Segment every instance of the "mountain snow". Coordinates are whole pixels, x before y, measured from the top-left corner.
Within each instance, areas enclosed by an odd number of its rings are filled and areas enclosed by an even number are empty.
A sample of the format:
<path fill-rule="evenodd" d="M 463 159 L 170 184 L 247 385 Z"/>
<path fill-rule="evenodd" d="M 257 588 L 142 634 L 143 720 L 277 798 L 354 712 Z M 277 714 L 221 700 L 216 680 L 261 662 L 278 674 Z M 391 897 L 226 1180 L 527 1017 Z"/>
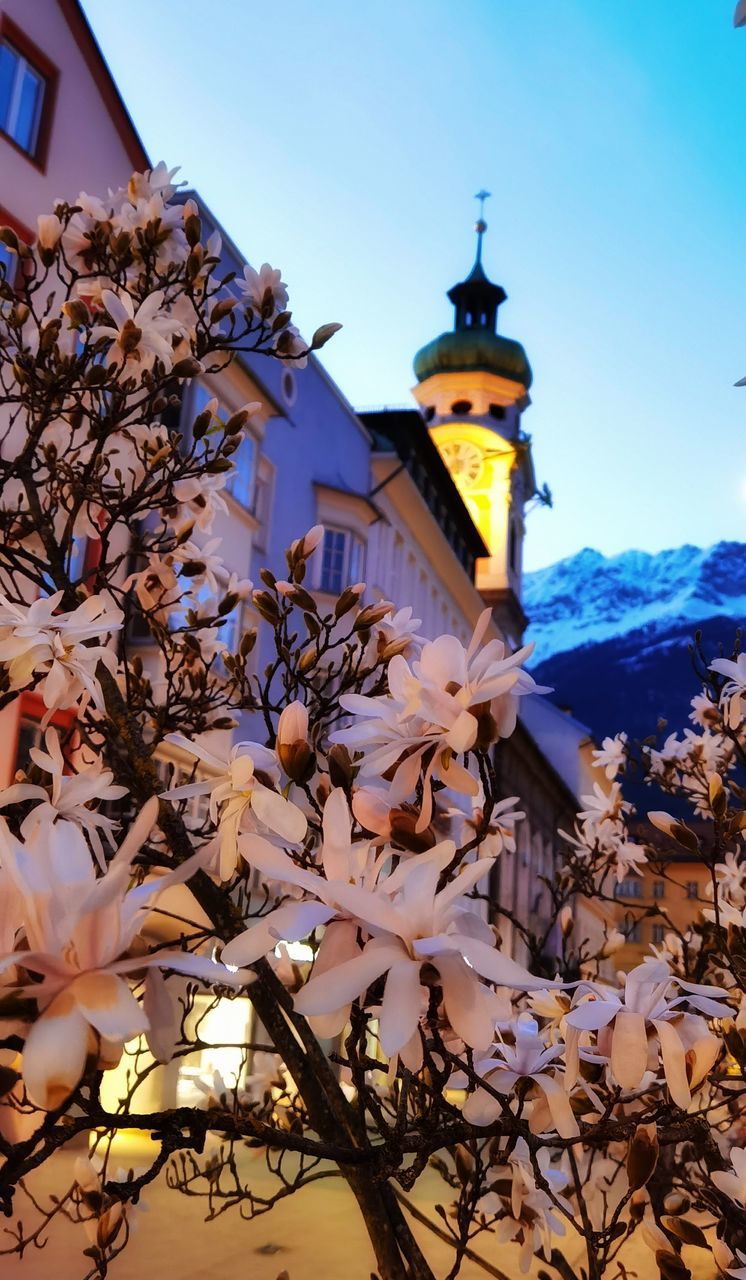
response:
<path fill-rule="evenodd" d="M 739 622 L 746 617 L 746 543 L 722 542 L 705 549 L 688 545 L 654 554 L 632 550 L 610 558 L 589 547 L 547 568 L 524 575 L 523 604 L 530 621 L 525 640 L 536 642 L 534 661 L 540 663 L 553 656 L 584 646 L 604 642 L 643 628 L 650 639 L 682 622 L 691 624 L 692 632 L 701 621 L 721 615 Z"/>

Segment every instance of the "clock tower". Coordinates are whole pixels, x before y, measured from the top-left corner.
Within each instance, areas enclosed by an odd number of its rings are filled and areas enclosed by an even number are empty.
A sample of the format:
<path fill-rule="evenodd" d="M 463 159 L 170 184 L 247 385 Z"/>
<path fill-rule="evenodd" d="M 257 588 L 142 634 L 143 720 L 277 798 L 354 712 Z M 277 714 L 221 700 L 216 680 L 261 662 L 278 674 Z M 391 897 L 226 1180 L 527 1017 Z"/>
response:
<path fill-rule="evenodd" d="M 413 393 L 423 412 L 431 434 L 489 551 L 489 556 L 477 561 L 476 584 L 508 640 L 518 646 L 526 622 L 521 603 L 522 554 L 525 506 L 537 492 L 529 438 L 521 429 L 521 415 L 530 403 L 531 370 L 522 344 L 497 333 L 497 311 L 507 296 L 503 288 L 489 280 L 482 265 L 482 245 L 486 224 L 481 214 L 476 224 L 477 242 L 476 260 L 469 276 L 447 293 L 455 309 L 454 327 L 418 351 L 413 364 L 417 382 Z M 481 191 L 477 197 L 483 204 L 489 193 Z"/>

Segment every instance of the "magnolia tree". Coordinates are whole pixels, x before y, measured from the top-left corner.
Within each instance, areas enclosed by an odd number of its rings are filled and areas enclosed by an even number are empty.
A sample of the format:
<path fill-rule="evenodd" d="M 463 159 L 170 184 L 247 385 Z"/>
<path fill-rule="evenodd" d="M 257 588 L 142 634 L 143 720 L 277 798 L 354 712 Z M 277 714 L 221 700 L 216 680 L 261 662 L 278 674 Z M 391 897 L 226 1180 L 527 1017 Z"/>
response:
<path fill-rule="evenodd" d="M 496 861 L 512 853 L 519 801 L 499 793 L 494 764 L 523 696 L 538 693 L 519 653 L 507 653 L 483 616 L 467 649 L 452 635 L 425 643 L 405 602 L 364 603 L 364 584 L 351 584 L 328 609 L 303 584 L 321 529 L 310 530 L 288 549 L 285 579 L 263 570 L 261 587 L 226 577 L 211 530 L 253 404 L 223 421 L 213 401 L 181 431 L 175 425 L 190 379 L 222 370 L 238 351 L 303 362 L 309 352 L 290 322 L 285 284 L 269 266 L 225 278 L 216 236 L 204 242 L 197 207 L 174 200 L 173 174 L 158 166 L 102 200 L 84 195 L 40 218 L 33 250 L 1 230 L 18 272 L 0 280 L 1 493 L 0 705 L 32 690 L 44 708 L 44 743 L 0 799 L 0 1200 L 7 1219 L 0 1252 L 33 1255 L 63 1216 L 81 1224 L 81 1275 L 102 1276 L 127 1244 L 140 1198 L 158 1177 L 208 1210 L 254 1217 L 319 1178 L 342 1177 L 357 1200 L 382 1280 L 434 1276 L 420 1243 L 429 1228 L 452 1247 L 451 1278 L 466 1258 L 493 1277 L 538 1266 L 541 1277 L 623 1277 L 630 1236 L 648 1253 L 646 1275 L 689 1276 L 681 1245 L 707 1250 L 722 1275 L 746 1276 L 746 1153 L 737 1144 L 746 1051 L 746 876 L 743 863 L 744 795 L 737 782 L 746 713 L 746 658 L 737 655 L 700 668 L 701 685 L 685 735 L 632 751 L 622 734 L 597 752 L 601 780 L 566 838 L 566 858 L 546 886 L 553 922 L 539 935 L 490 892 Z M 615 884 L 650 860 L 662 877 L 683 850 L 707 866 L 710 892 L 703 914 L 666 938 L 631 974 L 613 976 Z M 216 1042 L 206 1023 L 231 1002 L 253 1005 L 252 1036 L 227 1041 L 236 1070 L 204 1087 L 202 1105 L 159 1106 L 158 1076 Z M 619 777 L 635 756 L 644 774 L 693 808 L 692 819 L 653 813 L 654 838 L 634 833 Z M 242 600 L 272 637 L 272 662 L 255 673 L 256 627 L 227 648 L 227 620 Z M 118 1174 L 115 1136 L 123 1128 L 152 1138 L 145 1167 Z M 443 1179 L 442 1204 L 428 1213 L 409 1194 L 428 1167 Z M 584 899 L 606 920 L 591 942 L 582 931 Z M 520 964 L 500 943 L 506 920 L 522 943 Z"/>

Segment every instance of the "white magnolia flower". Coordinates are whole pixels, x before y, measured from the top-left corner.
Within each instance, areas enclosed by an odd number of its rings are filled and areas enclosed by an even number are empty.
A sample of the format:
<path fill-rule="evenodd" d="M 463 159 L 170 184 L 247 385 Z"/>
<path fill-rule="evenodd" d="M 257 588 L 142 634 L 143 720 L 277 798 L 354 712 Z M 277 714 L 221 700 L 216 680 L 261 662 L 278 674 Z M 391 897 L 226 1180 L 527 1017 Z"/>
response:
<path fill-rule="evenodd" d="M 607 779 L 612 780 L 616 778 L 626 759 L 627 734 L 623 732 L 612 737 L 608 736 L 603 739 L 601 748 L 593 751 L 594 761 L 594 767 L 604 768 Z"/>
<path fill-rule="evenodd" d="M 733 1171 L 715 1171 L 711 1173 L 711 1179 L 715 1186 L 732 1200 L 742 1206 L 746 1206 L 746 1148 L 733 1147 L 730 1152 L 730 1157 Z"/>
<path fill-rule="evenodd" d="M 211 532 L 215 516 L 228 513 L 227 503 L 221 492 L 226 486 L 228 472 L 212 474 L 203 474 L 178 480 L 173 484 L 173 496 L 176 501 L 176 510 L 171 505 L 164 514 L 165 521 L 177 535 L 195 527 L 205 533 Z"/>
<path fill-rule="evenodd" d="M 428 826 L 432 813 L 431 778 L 437 778 L 461 794 L 476 795 L 479 786 L 475 778 L 453 758 L 480 746 L 487 747 L 499 737 L 508 737 L 515 726 L 519 696 L 542 691 L 520 666 L 532 652 L 531 645 L 509 656 L 501 640 L 494 639 L 480 650 L 480 643 L 490 622 L 491 610 L 484 610 L 467 649 L 456 637 L 448 634 L 424 645 L 420 657 L 410 665 L 402 654 L 395 655 L 388 664 L 389 695 L 377 697 L 354 694 L 342 695 L 339 703 L 356 718 L 353 724 L 331 735 L 332 740 L 364 753 L 360 775 L 379 777 L 396 766 L 391 788 L 391 803 L 399 803 L 413 794 L 425 763 L 423 804 L 418 829 Z"/>
<path fill-rule="evenodd" d="M 314 1015 L 335 1013 L 366 992 L 371 984 L 386 975 L 380 1018 L 380 1044 L 388 1057 L 398 1053 L 411 1069 L 419 1068 L 422 1056 L 418 1027 L 425 994 L 424 981 L 436 981 L 442 989 L 446 1015 L 456 1035 L 476 1049 L 486 1049 L 492 1040 L 494 1021 L 494 994 L 479 979 L 518 990 L 540 989 L 552 984 L 536 978 L 496 948 L 493 932 L 462 897 L 491 869 L 491 858 L 461 868 L 439 892 L 437 886 L 441 874 L 453 860 L 456 845 L 447 841 L 404 862 L 374 890 L 352 884 L 335 886 L 335 900 L 371 937 L 360 953 L 313 977 L 294 999 L 299 1012 Z"/>
<path fill-rule="evenodd" d="M 344 792 L 337 787 L 330 794 L 324 806 L 319 871 L 311 871 L 297 866 L 287 854 L 257 835 L 239 836 L 239 846 L 242 856 L 267 881 L 278 884 L 286 892 L 290 886 L 304 891 L 311 898 L 278 906 L 229 943 L 223 954 L 226 963 L 246 966 L 271 953 L 280 942 L 299 942 L 322 924 L 326 926 L 316 954 L 314 971 L 317 976 L 359 955 L 357 918 L 345 907 L 344 894 L 350 885 L 373 890 L 378 877 L 392 853 L 387 849 L 378 854 L 371 840 L 352 840 L 352 820 Z M 312 1020 L 317 1033 L 327 1039 L 339 1034 L 347 1021 L 351 1000 L 342 1006 Z M 384 891 L 390 886 L 390 879 L 384 878 L 382 884 Z"/>
<path fill-rule="evenodd" d="M 619 840 L 622 820 L 632 809 L 631 804 L 623 799 L 620 782 L 613 782 L 608 792 L 604 791 L 598 783 L 594 783 L 592 794 L 581 796 L 581 803 L 587 807 L 578 814 L 584 835 L 590 843 L 597 842 L 601 848 L 611 851 Z"/>
<path fill-rule="evenodd" d="M 737 655 L 736 661 L 725 659 L 715 659 L 710 665 L 710 669 L 727 678 L 720 695 L 720 706 L 730 728 L 738 729 L 746 714 L 746 651 Z"/>
<path fill-rule="evenodd" d="M 46 1110 L 61 1105 L 81 1078 L 90 1054 L 104 1067 L 116 1065 L 125 1042 L 150 1029 L 146 1010 L 135 998 L 125 978 L 154 966 L 173 970 L 214 983 L 242 986 L 248 975 L 232 973 L 209 958 L 181 951 L 159 950 L 144 955 L 139 947 L 129 953 L 155 898 L 165 890 L 188 879 L 203 859 L 200 854 L 158 879 L 130 889 L 132 861 L 157 819 L 158 805 L 154 798 L 145 805 L 104 875 L 98 877 L 81 829 L 69 822 L 39 823 L 24 842 L 18 841 L 0 819 L 0 860 L 21 901 L 23 935 L 26 945 L 0 958 L 0 972 L 18 966 L 41 979 L 21 986 L 22 992 L 36 1001 L 40 1013 L 24 1040 L 22 1074 L 29 1096 L 36 1105 Z"/>
<path fill-rule="evenodd" d="M 261 314 L 266 310 L 266 319 L 271 320 L 276 313 L 286 311 L 289 299 L 287 287 L 281 278 L 281 271 L 265 263 L 257 270 L 247 264 L 244 268 L 243 278 L 235 282 L 251 307 Z"/>
<path fill-rule="evenodd" d="M 497 1241 L 516 1241 L 521 1243 L 519 1265 L 522 1275 L 528 1272 L 537 1252 L 542 1250 L 546 1259 L 551 1255 L 553 1236 L 565 1236 L 566 1226 L 561 1214 L 562 1210 L 572 1218 L 571 1205 L 561 1193 L 568 1184 L 568 1176 L 563 1170 L 551 1164 L 550 1151 L 543 1147 L 536 1155 L 537 1170 L 550 1191 L 546 1191 L 537 1185 L 536 1174 L 525 1139 L 519 1137 L 508 1159 L 507 1166 L 497 1167 L 495 1185 L 501 1187 L 506 1182 L 510 1187 L 510 1197 L 506 1198 L 501 1192 L 491 1192 L 479 1202 L 480 1211 L 487 1213 L 500 1213 L 500 1219 L 495 1226 Z"/>
<path fill-rule="evenodd" d="M 62 222 L 56 214 L 39 215 L 37 219 L 37 242 L 41 249 L 50 250 L 55 248 L 62 234 Z"/>
<path fill-rule="evenodd" d="M 252 818 L 289 843 L 298 843 L 305 838 L 307 822 L 302 811 L 257 776 L 257 771 L 272 780 L 278 777 L 278 760 L 274 752 L 254 742 L 239 742 L 221 755 L 216 747 L 207 744 L 202 735 L 192 742 L 179 734 L 170 734 L 165 740 L 182 749 L 206 766 L 211 775 L 202 780 L 175 787 L 164 793 L 164 798 L 176 800 L 202 795 L 210 796 L 210 818 L 218 827 L 219 842 L 218 875 L 221 880 L 229 879 L 238 865 L 238 831 Z"/>
<path fill-rule="evenodd" d="M 7 664 L 11 690 L 21 690 L 34 683 L 34 676 L 41 674 L 42 678 L 36 685 L 48 710 L 43 723 L 47 723 L 54 711 L 75 706 L 84 694 L 101 710 L 104 706 L 103 695 L 94 671 L 100 661 L 114 674 L 116 670 L 116 655 L 104 642 L 108 634 L 122 629 L 123 614 L 107 594 L 91 596 L 69 613 L 56 612 L 63 596 L 61 591 L 49 597 L 37 599 L 30 605 L 15 604 L 0 594 L 0 662 Z M 100 642 L 93 645 L 86 643 L 93 639 Z"/>
<path fill-rule="evenodd" d="M 461 807 L 448 809 L 448 817 L 461 818 L 459 837 L 459 844 L 464 845 L 471 842 L 478 832 L 484 832 L 477 847 L 478 856 L 495 858 L 505 851 L 512 854 L 516 851 L 515 824 L 525 818 L 525 812 L 514 807 L 521 802 L 518 796 L 506 797 L 493 806 L 485 831 L 484 828 L 484 791 L 480 782 L 477 794 L 468 798 L 466 802 L 471 804 L 471 812 L 465 815 Z"/>
<path fill-rule="evenodd" d="M 475 1059 L 474 1069 L 494 1091 L 505 1096 L 511 1094 L 520 1080 L 531 1080 L 544 1094 L 555 1129 L 564 1138 L 577 1137 L 579 1130 L 564 1084 L 564 1077 L 556 1062 L 563 1052 L 562 1044 L 545 1044 L 536 1021 L 524 1013 L 516 1022 L 513 1030 L 514 1044 L 501 1040 L 493 1046 L 492 1056 Z M 465 1120 L 477 1125 L 489 1125 L 502 1114 L 501 1101 L 483 1088 L 479 1087 L 466 1100 L 462 1109 Z"/>
<path fill-rule="evenodd" d="M 105 769 L 101 757 L 95 756 L 92 761 L 72 771 L 63 754 L 57 731 L 50 726 L 45 733 L 46 753 L 37 748 L 31 748 L 29 752 L 32 762 L 51 777 L 51 790 L 35 784 L 21 782 L 10 786 L 0 796 L 0 809 L 16 803 L 31 800 L 39 801 L 24 820 L 20 831 L 25 840 L 40 822 L 58 819 L 74 822 L 87 833 L 101 867 L 105 869 L 104 853 L 100 832 L 104 832 L 112 848 L 114 844 L 112 833 L 115 823 L 106 815 L 88 807 L 94 801 L 105 803 L 127 795 L 127 787 L 114 784 L 114 773 L 109 769 Z"/>
<path fill-rule="evenodd" d="M 92 241 L 97 223 L 106 222 L 111 212 L 99 198 L 89 196 L 84 192 L 80 192 L 74 203 L 78 210 L 69 221 L 62 235 L 62 247 L 69 264 L 74 270 L 85 272 L 87 268 L 86 259 L 91 250 Z M 91 294 L 91 282 L 85 280 L 86 294 Z"/>
<path fill-rule="evenodd" d="M 717 1002 L 728 997 L 728 992 L 720 988 L 690 983 L 675 977 L 666 963 L 649 959 L 626 975 L 623 989 L 595 988 L 589 996 L 583 996 L 567 1016 L 567 1048 L 566 1059 L 568 1083 L 571 1088 L 577 1074 L 580 1033 L 597 1031 L 599 1054 L 609 1061 L 614 1078 L 620 1087 L 626 1090 L 639 1088 L 652 1058 L 652 1069 L 656 1070 L 659 1054 L 670 1093 L 676 1105 L 685 1109 L 691 1104 L 691 1087 L 699 1082 L 719 1053 L 720 1043 L 707 1029 L 702 1019 L 685 1011 L 683 1006 L 690 1005 L 707 1016 L 717 1018 L 727 1017 L 727 1008 Z M 687 1052 L 693 1049 L 694 1062 L 687 1073 Z M 690 1029 L 697 1035 L 692 1046 L 689 1042 Z"/>
<path fill-rule="evenodd" d="M 134 298 L 124 290 L 116 293 L 109 289 L 103 289 L 102 302 L 113 324 L 100 323 L 92 328 L 91 337 L 94 342 L 107 338 L 111 344 L 107 353 L 107 364 L 121 366 L 123 376 L 139 376 L 144 372 L 152 369 L 156 359 L 161 361 L 167 371 L 171 369 L 173 349 L 171 339 L 180 331 L 181 323 L 163 310 L 164 294 L 160 289 L 145 297 L 136 310 Z"/>

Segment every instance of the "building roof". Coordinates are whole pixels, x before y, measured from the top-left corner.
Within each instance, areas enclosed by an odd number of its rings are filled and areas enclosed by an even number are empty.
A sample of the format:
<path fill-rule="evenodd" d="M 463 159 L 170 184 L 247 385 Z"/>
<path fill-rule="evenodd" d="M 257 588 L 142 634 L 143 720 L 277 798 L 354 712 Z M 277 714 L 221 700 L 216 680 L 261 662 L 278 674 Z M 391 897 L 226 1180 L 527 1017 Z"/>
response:
<path fill-rule="evenodd" d="M 420 412 L 415 409 L 385 409 L 362 412 L 358 415 L 372 437 L 374 453 L 395 453 L 411 477 L 457 555 L 473 574 L 474 559 L 489 555 L 488 550 L 466 507 L 447 466 L 432 439 Z"/>
<path fill-rule="evenodd" d="M 520 343 L 497 333 L 497 312 L 508 296 L 503 288 L 489 279 L 482 264 L 482 243 L 487 224 L 480 218 L 476 225 L 477 245 L 475 262 L 468 276 L 449 290 L 448 296 L 454 307 L 454 329 L 439 336 L 422 348 L 414 358 L 414 371 L 419 383 L 438 373 L 472 371 L 486 371 L 521 384 L 527 392 L 532 380 L 532 372 L 524 349 Z"/>
<path fill-rule="evenodd" d="M 532 381 L 532 372 L 523 346 L 518 342 L 486 329 L 477 327 L 445 332 L 419 350 L 414 358 L 413 367 L 418 382 L 422 382 L 436 373 L 470 371 L 486 371 L 521 384 L 527 391 Z"/>

